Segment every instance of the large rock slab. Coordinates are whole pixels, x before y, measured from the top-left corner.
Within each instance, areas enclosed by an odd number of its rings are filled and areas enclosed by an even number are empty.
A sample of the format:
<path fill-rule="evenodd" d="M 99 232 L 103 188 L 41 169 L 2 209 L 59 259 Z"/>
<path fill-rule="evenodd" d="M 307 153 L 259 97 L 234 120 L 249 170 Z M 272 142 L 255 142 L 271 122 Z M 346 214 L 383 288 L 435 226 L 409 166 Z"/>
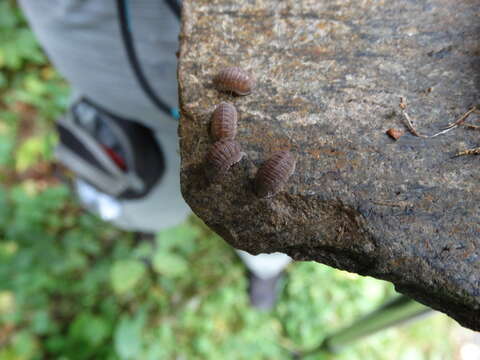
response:
<path fill-rule="evenodd" d="M 449 315 L 465 326 L 480 331 L 480 159 L 473 156 L 451 158 L 458 150 L 480 145 L 480 133 L 460 127 L 438 137 L 425 139 L 408 133 L 395 142 L 384 133 L 389 128 L 405 129 L 398 99 L 405 96 L 408 106 L 406 110 L 421 132 L 431 134 L 479 102 L 480 70 L 480 0 L 411 0 L 407 1 L 309 0 L 249 0 L 184 0 L 179 71 L 181 117 L 182 192 L 193 211 L 232 245 L 253 253 L 283 251 L 298 260 L 313 260 L 342 269 L 391 281 L 400 292 Z M 233 101 L 240 113 L 238 140 L 248 155 L 218 183 L 208 183 L 204 173 L 204 159 L 211 142 L 208 130 L 211 112 L 220 101 Z M 297 170 L 283 191 L 272 199 L 258 199 L 252 191 L 252 179 L 259 165 L 276 150 L 291 149 L 297 156 Z M 235 97 L 217 92 L 212 85 L 212 76 L 226 65 L 237 65 L 253 72 L 259 85 L 249 97 Z"/>

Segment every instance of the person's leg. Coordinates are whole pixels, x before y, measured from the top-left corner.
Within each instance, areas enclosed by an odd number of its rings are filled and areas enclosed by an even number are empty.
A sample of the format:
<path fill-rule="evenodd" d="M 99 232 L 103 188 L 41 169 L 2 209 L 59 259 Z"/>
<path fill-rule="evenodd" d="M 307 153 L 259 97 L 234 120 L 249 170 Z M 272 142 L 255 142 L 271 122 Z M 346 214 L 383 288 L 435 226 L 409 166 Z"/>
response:
<path fill-rule="evenodd" d="M 88 208 L 96 212 L 103 218 L 125 229 L 144 232 L 154 232 L 182 221 L 190 211 L 180 194 L 180 162 L 178 154 L 177 123 L 156 108 L 140 87 L 129 64 L 121 34 L 117 10 L 114 1 L 82 0 L 19 0 L 33 29 L 56 68 L 67 78 L 75 92 L 74 100 L 84 97 L 125 119 L 133 119 L 148 127 L 154 132 L 165 158 L 165 173 L 146 198 L 131 200 L 121 200 L 103 193 L 85 182 L 77 181 L 77 191 Z M 178 47 L 179 22 L 165 1 L 157 0 L 130 0 L 130 27 L 141 64 L 155 91 L 173 108 L 177 107 L 176 57 L 175 53 Z M 258 280 L 257 284 L 277 278 L 290 260 L 287 255 L 269 254 L 253 256 L 243 252 L 238 253 L 252 273 L 251 279 Z"/>
<path fill-rule="evenodd" d="M 277 253 L 252 255 L 245 251 L 241 250 L 236 250 L 239 256 L 245 264 L 250 271 L 257 277 L 262 279 L 266 279 L 274 277 L 281 273 L 285 268 L 293 260 L 289 256 L 283 253 L 275 252 Z"/>
<path fill-rule="evenodd" d="M 128 119 L 134 119 L 157 132 L 165 128 L 175 130 L 177 126 L 176 122 L 156 107 L 142 89 L 129 62 L 121 32 L 116 1 L 80 0 L 18 0 L 36 36 L 55 67 L 69 82 L 76 95 L 90 99 L 107 110 Z M 178 108 L 178 96 L 176 75 L 178 42 L 180 23 L 164 0 L 130 0 L 129 24 L 138 58 L 146 77 L 156 93 L 172 108 Z"/>
<path fill-rule="evenodd" d="M 292 260 L 288 255 L 281 253 L 264 254 L 252 255 L 242 250 L 236 250 L 239 256 L 246 266 L 249 271 L 249 295 L 251 304 L 256 308 L 263 310 L 271 309 L 276 303 L 280 284 L 285 268 Z"/>
<path fill-rule="evenodd" d="M 113 114 L 146 126 L 152 131 L 163 155 L 164 165 L 163 175 L 147 195 L 141 198 L 124 200 L 106 194 L 84 181 L 78 181 L 76 187 L 80 199 L 85 205 L 105 219 L 124 229 L 137 231 L 152 232 L 177 224 L 185 220 L 191 211 L 182 198 L 180 190 L 180 160 L 178 152 L 177 122 L 154 106 L 142 90 L 134 76 L 128 61 L 120 30 L 120 25 L 115 1 L 77 0 L 38 0 L 32 1 L 20 0 L 21 5 L 36 35 L 55 66 L 70 83 L 73 90 L 72 105 L 84 97 Z M 130 3 L 130 24 L 137 53 L 144 71 L 155 91 L 173 108 L 177 107 L 176 57 L 175 53 L 178 47 L 179 22 L 166 2 L 154 0 L 138 0 Z M 106 134 L 90 133 L 95 141 Z M 93 107 L 92 111 L 102 114 Z"/>

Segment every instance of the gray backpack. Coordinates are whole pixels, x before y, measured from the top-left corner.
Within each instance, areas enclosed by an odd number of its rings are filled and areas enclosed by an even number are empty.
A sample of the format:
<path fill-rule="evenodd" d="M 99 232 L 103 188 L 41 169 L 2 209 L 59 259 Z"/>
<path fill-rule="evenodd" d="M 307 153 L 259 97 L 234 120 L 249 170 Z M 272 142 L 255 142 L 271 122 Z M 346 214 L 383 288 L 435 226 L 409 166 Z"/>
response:
<path fill-rule="evenodd" d="M 86 99 L 82 99 L 71 107 L 70 111 L 62 118 L 57 121 L 60 142 L 56 150 L 56 155 L 59 161 L 81 178 L 102 192 L 121 199 L 136 199 L 146 196 L 163 174 L 165 162 L 160 147 L 151 130 L 134 120 L 128 120 L 115 115 Z"/>

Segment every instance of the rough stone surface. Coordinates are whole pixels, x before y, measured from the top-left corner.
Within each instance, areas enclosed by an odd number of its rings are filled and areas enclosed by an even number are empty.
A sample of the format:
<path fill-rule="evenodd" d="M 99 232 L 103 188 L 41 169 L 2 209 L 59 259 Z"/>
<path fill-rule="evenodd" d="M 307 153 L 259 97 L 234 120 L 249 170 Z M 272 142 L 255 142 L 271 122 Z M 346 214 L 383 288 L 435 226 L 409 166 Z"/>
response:
<path fill-rule="evenodd" d="M 401 95 L 407 99 L 407 110 L 420 132 L 431 134 L 479 102 L 480 72 L 480 0 L 377 0 L 284 0 L 184 0 L 179 72 L 181 117 L 182 192 L 196 214 L 234 246 L 253 253 L 283 251 L 298 260 L 313 260 L 342 269 L 391 281 L 400 292 L 449 315 L 465 326 L 480 331 L 480 185 L 479 158 L 472 156 L 451 158 L 458 150 L 480 145 L 480 132 L 461 127 L 429 140 L 407 133 L 395 142 L 385 133 L 388 128 L 404 129 L 399 103 Z M 233 101 L 239 112 L 238 140 L 247 155 L 220 181 L 209 184 L 204 175 L 204 160 L 210 144 L 209 124 L 211 112 L 220 101 Z M 260 164 L 274 152 L 288 148 L 297 155 L 296 171 L 283 191 L 272 199 L 258 199 L 252 189 L 252 180 Z M 251 72 L 257 79 L 256 90 L 249 96 L 235 97 L 215 91 L 212 77 L 224 66 L 239 66 Z"/>

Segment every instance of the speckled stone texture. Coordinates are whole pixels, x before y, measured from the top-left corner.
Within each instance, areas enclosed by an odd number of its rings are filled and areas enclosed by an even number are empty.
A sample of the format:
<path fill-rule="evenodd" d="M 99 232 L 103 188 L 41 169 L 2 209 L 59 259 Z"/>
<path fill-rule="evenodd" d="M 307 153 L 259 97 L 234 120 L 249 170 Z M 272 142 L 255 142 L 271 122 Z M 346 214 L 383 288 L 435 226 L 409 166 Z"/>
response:
<path fill-rule="evenodd" d="M 451 158 L 459 150 L 480 145 L 480 132 L 460 127 L 444 135 L 429 139 L 416 137 L 408 132 L 396 142 L 384 133 L 389 128 L 405 129 L 399 103 L 400 96 L 406 97 L 408 113 L 421 133 L 432 134 L 479 102 L 480 72 L 480 0 L 377 0 L 284 0 L 239 1 L 229 0 L 184 0 L 179 71 L 181 117 L 182 192 L 195 213 L 232 245 L 253 253 L 283 251 L 297 260 L 313 260 L 342 269 L 391 281 L 399 291 L 454 318 L 464 326 L 480 331 L 480 158 L 473 156 Z M 211 112 L 220 101 L 233 101 L 239 112 L 238 140 L 247 155 L 220 181 L 210 184 L 205 177 L 204 160 L 210 144 L 209 125 Z M 253 194 L 252 181 L 257 169 L 274 151 L 289 149 L 297 156 L 296 171 L 282 192 L 270 199 L 259 199 Z M 235 97 L 217 92 L 212 83 L 213 76 L 224 66 L 239 66 L 251 72 L 257 79 L 257 87 L 250 96 Z M 468 121 L 473 122 L 479 115 L 472 115 Z"/>

